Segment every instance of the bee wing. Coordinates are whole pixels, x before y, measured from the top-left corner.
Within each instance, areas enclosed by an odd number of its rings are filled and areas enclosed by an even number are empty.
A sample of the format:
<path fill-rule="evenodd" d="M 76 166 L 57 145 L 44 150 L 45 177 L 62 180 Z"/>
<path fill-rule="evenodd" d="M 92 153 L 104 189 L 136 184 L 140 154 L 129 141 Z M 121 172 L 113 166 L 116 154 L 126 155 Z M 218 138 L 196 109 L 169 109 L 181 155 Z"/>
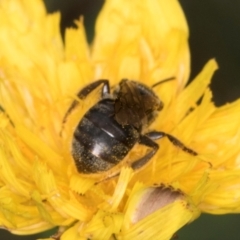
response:
<path fill-rule="evenodd" d="M 132 125 L 138 128 L 143 124 L 141 122 L 143 118 L 144 120 L 145 115 L 145 111 L 144 107 L 143 98 L 133 82 L 129 81 L 126 81 L 120 86 L 120 90 L 117 98 L 115 102 L 115 118 L 119 124 L 124 125 Z"/>

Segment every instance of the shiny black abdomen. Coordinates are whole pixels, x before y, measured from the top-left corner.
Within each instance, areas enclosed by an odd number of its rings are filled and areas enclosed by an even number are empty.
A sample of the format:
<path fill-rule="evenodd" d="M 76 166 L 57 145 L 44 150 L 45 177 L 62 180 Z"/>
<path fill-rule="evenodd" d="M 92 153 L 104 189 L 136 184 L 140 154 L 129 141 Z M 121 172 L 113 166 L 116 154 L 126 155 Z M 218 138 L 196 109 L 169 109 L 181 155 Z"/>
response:
<path fill-rule="evenodd" d="M 121 126 L 114 118 L 114 100 L 108 99 L 102 99 L 87 112 L 79 123 L 74 133 L 72 145 L 72 155 L 75 161 L 78 171 L 86 174 L 91 173 L 95 173 L 105 171 L 113 167 L 121 161 L 138 141 L 140 136 L 138 131 L 131 125 Z"/>

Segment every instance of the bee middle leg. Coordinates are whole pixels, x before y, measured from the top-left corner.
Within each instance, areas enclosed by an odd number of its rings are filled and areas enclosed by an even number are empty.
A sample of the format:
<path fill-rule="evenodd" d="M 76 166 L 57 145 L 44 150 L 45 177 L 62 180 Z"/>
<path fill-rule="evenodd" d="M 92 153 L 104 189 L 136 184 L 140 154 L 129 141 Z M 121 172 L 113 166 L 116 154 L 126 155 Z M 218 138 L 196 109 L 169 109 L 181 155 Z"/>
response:
<path fill-rule="evenodd" d="M 109 81 L 105 79 L 101 79 L 94 82 L 93 82 L 86 86 L 78 92 L 77 97 L 82 100 L 86 98 L 90 93 L 102 84 L 103 84 L 102 91 L 101 93 L 102 97 L 110 93 L 110 88 Z M 74 100 L 65 114 L 63 119 L 62 124 L 64 125 L 67 120 L 67 118 L 69 115 L 75 108 L 79 103 L 79 101 L 75 100 Z M 60 135 L 61 135 L 62 131 L 61 129 Z"/>
<path fill-rule="evenodd" d="M 134 170 L 138 169 L 144 166 L 147 162 L 151 160 L 151 159 L 155 154 L 159 148 L 159 145 L 153 140 L 157 140 L 160 139 L 164 137 L 167 137 L 170 142 L 177 147 L 178 147 L 182 150 L 194 156 L 198 155 L 198 153 L 190 148 L 186 147 L 182 142 L 175 137 L 171 135 L 164 132 L 152 131 L 140 137 L 140 139 L 139 143 L 141 144 L 149 147 L 153 149 L 150 151 L 143 157 L 134 162 L 133 163 L 131 166 Z"/>
<path fill-rule="evenodd" d="M 160 138 L 167 137 L 170 142 L 177 147 L 178 147 L 182 150 L 190 154 L 195 156 L 199 154 L 195 151 L 187 147 L 179 140 L 175 137 L 171 135 L 164 132 L 153 131 L 148 133 L 147 132 L 146 136 L 153 140 L 162 139 Z"/>

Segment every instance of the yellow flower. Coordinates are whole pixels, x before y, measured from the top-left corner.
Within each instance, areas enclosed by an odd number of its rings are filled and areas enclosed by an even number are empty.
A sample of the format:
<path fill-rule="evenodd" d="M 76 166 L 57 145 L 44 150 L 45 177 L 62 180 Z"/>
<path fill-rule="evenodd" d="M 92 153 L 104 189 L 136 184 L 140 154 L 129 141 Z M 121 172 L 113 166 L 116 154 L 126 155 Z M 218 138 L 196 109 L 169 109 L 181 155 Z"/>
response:
<path fill-rule="evenodd" d="M 189 63 L 188 32 L 186 21 L 177 1 L 151 0 L 107 0 L 97 20 L 95 37 L 93 45 L 89 47 L 86 40 L 82 19 L 76 22 L 77 29 L 67 29 L 64 46 L 59 29 L 60 14 L 47 15 L 41 0 L 0 0 L 0 103 L 1 107 L 0 124 L 0 226 L 16 234 L 31 234 L 59 226 L 59 234 L 63 240 L 106 239 L 170 239 L 179 228 L 198 217 L 201 212 L 217 214 L 240 212 L 239 169 L 240 155 L 240 124 L 239 120 L 240 100 L 217 109 L 211 101 L 211 93 L 208 87 L 211 77 L 217 66 L 214 60 L 209 61 L 193 82 L 186 87 L 190 69 Z M 148 149 L 136 145 L 122 164 L 119 177 L 111 178 L 101 181 L 109 176 L 110 172 L 99 174 L 95 176 L 78 173 L 71 155 L 70 145 L 74 128 L 83 115 L 99 98 L 99 92 L 93 92 L 90 97 L 80 103 L 63 125 L 63 119 L 78 91 L 87 84 L 98 79 L 109 79 L 112 86 L 118 84 L 122 78 L 135 79 L 151 86 L 158 81 L 174 76 L 175 80 L 158 86 L 154 90 L 164 103 L 164 108 L 149 128 L 171 133 L 199 154 L 195 157 L 173 146 L 167 139 L 159 140 L 160 149 L 148 164 L 138 171 L 133 171 L 129 166 L 128 162 L 143 156 Z"/>

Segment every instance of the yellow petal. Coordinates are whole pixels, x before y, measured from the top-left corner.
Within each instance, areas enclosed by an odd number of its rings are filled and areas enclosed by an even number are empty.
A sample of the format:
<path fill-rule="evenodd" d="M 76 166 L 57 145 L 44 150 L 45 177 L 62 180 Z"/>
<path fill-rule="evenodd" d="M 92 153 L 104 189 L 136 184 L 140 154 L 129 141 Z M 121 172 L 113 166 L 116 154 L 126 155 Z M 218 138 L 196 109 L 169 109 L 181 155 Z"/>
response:
<path fill-rule="evenodd" d="M 109 79 L 116 83 L 119 79 L 126 78 L 134 79 L 144 81 L 152 84 L 160 80 L 173 76 L 177 78 L 180 86 L 183 86 L 187 79 L 189 74 L 189 54 L 187 41 L 188 35 L 188 31 L 186 21 L 178 2 L 174 0 L 169 1 L 157 0 L 150 1 L 145 0 L 141 1 L 137 1 L 107 0 L 97 20 L 96 27 L 96 34 L 94 39 L 93 52 L 93 59 L 96 65 L 95 78 L 101 77 Z"/>
<path fill-rule="evenodd" d="M 177 230 L 197 217 L 201 211 L 217 214 L 240 212 L 239 195 L 240 132 L 239 119 L 240 100 L 217 109 L 211 101 L 212 95 L 208 87 L 211 78 L 218 65 L 214 60 L 209 61 L 194 81 L 185 88 L 189 72 L 188 30 L 184 16 L 176 0 L 141 0 L 107 0 L 97 21 L 96 34 L 92 48 L 88 47 L 81 17 L 76 23 L 77 29 L 66 30 L 64 45 L 59 30 L 60 14 L 47 15 L 41 0 L 1 0 L 0 5 L 0 103 L 0 225 L 15 234 L 29 234 L 60 226 L 59 235 L 63 239 L 146 239 L 170 239 Z M 163 102 L 165 107 L 147 131 L 163 131 L 174 136 L 187 147 L 197 152 L 196 156 L 184 151 L 166 139 L 155 140 L 161 147 L 147 165 L 135 172 L 129 166 L 132 162 L 145 156 L 149 149 L 137 143 L 124 160 L 107 173 L 90 176 L 78 173 L 71 155 L 71 142 L 75 127 L 86 111 L 100 99 L 99 89 L 90 94 L 86 100 L 79 100 L 79 105 L 64 122 L 63 119 L 77 93 L 82 86 L 100 78 L 109 78 L 111 86 L 118 83 L 121 78 L 129 78 L 144 82 L 150 86 L 159 81 L 173 76 L 174 80 L 155 86 L 154 90 Z M 162 185 L 178 190 L 182 194 L 168 198 L 161 189 L 160 194 L 155 194 Z M 115 170 L 121 168 L 120 175 L 114 176 Z"/>
<path fill-rule="evenodd" d="M 129 201 L 127 205 L 127 210 L 125 214 L 125 218 L 123 228 L 121 234 L 123 237 L 123 239 L 170 239 L 176 231 L 188 222 L 192 220 L 198 216 L 199 212 L 196 207 L 192 206 L 184 197 L 181 193 L 169 188 L 162 187 L 148 188 L 144 187 L 139 184 L 136 184 L 130 196 Z"/>

